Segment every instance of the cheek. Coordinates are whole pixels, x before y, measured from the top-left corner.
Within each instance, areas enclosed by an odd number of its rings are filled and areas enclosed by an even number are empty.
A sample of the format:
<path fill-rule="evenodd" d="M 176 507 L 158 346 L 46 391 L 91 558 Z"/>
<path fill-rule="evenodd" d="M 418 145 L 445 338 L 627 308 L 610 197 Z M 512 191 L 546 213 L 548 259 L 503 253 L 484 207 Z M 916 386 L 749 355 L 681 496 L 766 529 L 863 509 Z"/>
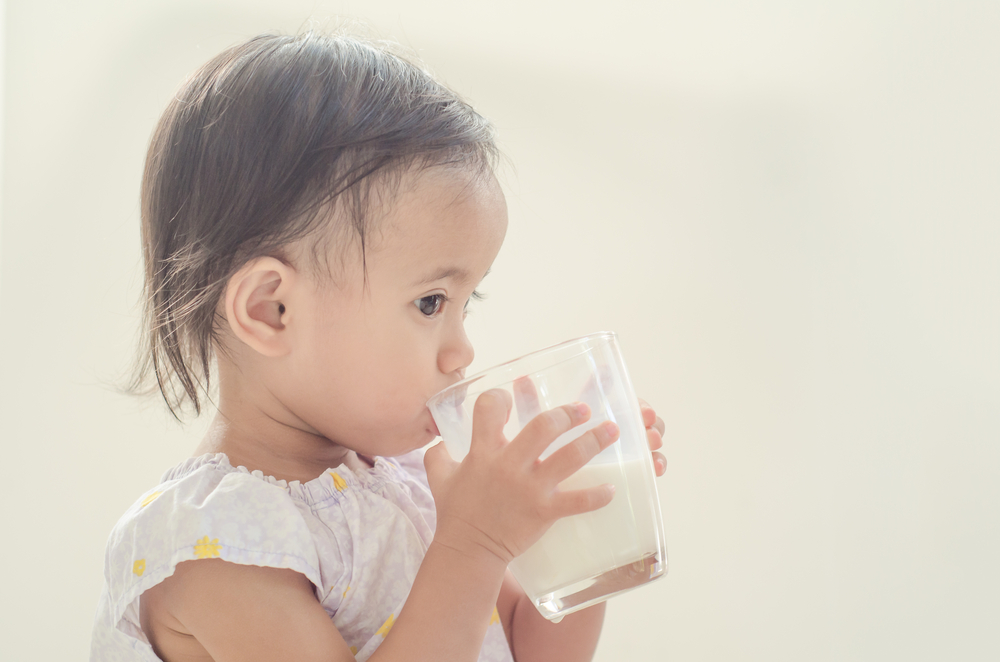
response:
<path fill-rule="evenodd" d="M 303 339 L 304 350 L 296 363 L 308 381 L 320 387 L 326 397 L 335 397 L 344 403 L 353 402 L 359 412 L 376 410 L 380 415 L 398 419 L 410 418 L 424 408 L 426 401 L 440 385 L 438 381 L 435 347 L 431 330 L 420 325 L 419 321 L 408 318 L 405 310 L 383 311 L 376 306 L 359 315 L 355 308 L 351 317 L 323 320 L 317 317 L 311 326 L 309 336 Z"/>
<path fill-rule="evenodd" d="M 411 417 L 425 408 L 426 400 L 438 390 L 436 367 L 433 354 L 417 342 L 405 342 L 401 338 L 394 343 L 384 347 L 370 356 L 366 378 L 370 390 L 384 406 L 393 408 L 395 413 L 404 418 Z"/>

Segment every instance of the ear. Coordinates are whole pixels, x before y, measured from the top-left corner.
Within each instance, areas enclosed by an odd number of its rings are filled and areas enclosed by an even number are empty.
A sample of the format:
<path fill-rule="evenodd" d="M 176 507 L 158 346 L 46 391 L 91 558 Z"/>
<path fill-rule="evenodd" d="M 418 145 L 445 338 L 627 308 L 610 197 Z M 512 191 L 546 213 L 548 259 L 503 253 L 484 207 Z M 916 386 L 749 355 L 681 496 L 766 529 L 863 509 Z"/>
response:
<path fill-rule="evenodd" d="M 234 335 L 247 346 L 264 356 L 273 358 L 286 355 L 291 350 L 287 326 L 294 313 L 287 302 L 297 280 L 297 274 L 291 266 L 273 257 L 262 257 L 252 261 L 246 265 L 229 280 L 225 296 L 225 312 L 228 324 Z"/>

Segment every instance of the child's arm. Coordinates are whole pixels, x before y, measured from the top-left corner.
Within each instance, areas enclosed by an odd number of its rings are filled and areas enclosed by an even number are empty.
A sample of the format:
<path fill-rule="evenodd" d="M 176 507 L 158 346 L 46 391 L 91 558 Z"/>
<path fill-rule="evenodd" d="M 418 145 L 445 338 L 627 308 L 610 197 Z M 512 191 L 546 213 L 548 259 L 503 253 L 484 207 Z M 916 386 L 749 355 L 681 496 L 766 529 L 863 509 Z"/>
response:
<path fill-rule="evenodd" d="M 450 460 L 441 445 L 429 450 L 425 460 L 438 511 L 438 527 L 403 609 L 382 644 L 369 659 L 375 662 L 395 660 L 476 660 L 510 560 L 532 544 L 559 517 L 590 511 L 607 504 L 613 494 L 603 487 L 560 493 L 556 485 L 616 439 L 618 431 L 600 425 L 540 463 L 537 456 L 554 438 L 590 417 L 585 407 L 565 406 L 540 415 L 510 444 L 502 436 L 502 427 L 511 404 L 505 396 L 481 396 L 476 408 L 473 445 L 468 457 L 460 464 Z M 290 570 L 245 566 L 219 560 L 181 562 L 173 575 L 142 595 L 141 624 L 156 653 L 165 660 L 210 658 L 216 661 L 286 659 L 349 662 L 354 656 L 319 602 L 310 583 L 301 575 Z"/>
<path fill-rule="evenodd" d="M 140 606 L 141 627 L 158 657 L 168 662 L 211 659 L 216 662 L 291 659 L 310 661 L 346 662 L 354 659 L 347 645 L 316 598 L 312 586 L 305 576 L 292 570 L 236 564 L 218 559 L 205 559 L 178 563 L 173 575 L 143 593 Z"/>
<path fill-rule="evenodd" d="M 606 602 L 565 616 L 558 624 L 547 621 L 538 611 L 508 571 L 503 583 L 497 605 L 499 613 L 515 662 L 549 662 L 556 660 L 567 662 L 586 662 L 593 658 L 603 623 Z"/>
<path fill-rule="evenodd" d="M 158 656 L 167 661 L 211 658 L 215 662 L 294 659 L 304 662 L 354 661 L 354 655 L 314 595 L 313 587 L 303 575 L 291 570 L 234 564 L 217 558 L 179 563 L 174 575 L 143 594 L 140 608 L 142 628 Z M 505 564 L 486 555 L 476 560 L 434 542 L 427 553 L 407 602 L 384 642 L 370 660 L 474 660 L 478 655 L 502 580 Z"/>

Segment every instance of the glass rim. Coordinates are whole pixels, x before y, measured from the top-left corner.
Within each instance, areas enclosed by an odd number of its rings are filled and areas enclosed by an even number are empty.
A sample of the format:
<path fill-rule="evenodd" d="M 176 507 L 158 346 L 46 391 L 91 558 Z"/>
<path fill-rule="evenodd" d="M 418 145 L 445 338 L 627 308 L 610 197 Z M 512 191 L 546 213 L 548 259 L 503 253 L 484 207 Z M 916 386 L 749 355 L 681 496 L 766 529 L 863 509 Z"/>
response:
<path fill-rule="evenodd" d="M 551 345 L 531 352 L 479 371 L 443 389 L 431 397 L 427 402 L 428 407 L 440 399 L 442 395 L 451 391 L 465 388 L 489 374 L 502 369 L 508 368 L 519 362 L 524 361 L 586 341 L 596 340 L 613 341 L 617 340 L 617 333 L 610 331 L 599 331 Z"/>

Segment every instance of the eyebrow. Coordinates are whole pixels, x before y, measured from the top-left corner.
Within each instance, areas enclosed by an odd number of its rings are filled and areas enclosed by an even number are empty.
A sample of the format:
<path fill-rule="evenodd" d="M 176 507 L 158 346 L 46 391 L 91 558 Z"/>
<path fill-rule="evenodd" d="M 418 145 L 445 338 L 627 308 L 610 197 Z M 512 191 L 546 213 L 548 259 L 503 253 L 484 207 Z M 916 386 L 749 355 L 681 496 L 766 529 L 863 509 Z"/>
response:
<path fill-rule="evenodd" d="M 472 281 L 472 276 L 466 271 L 460 268 L 454 267 L 447 267 L 439 270 L 427 277 L 418 281 L 413 285 L 422 285 L 450 278 L 460 283 L 466 283 Z M 489 268 L 483 278 L 491 272 Z"/>

